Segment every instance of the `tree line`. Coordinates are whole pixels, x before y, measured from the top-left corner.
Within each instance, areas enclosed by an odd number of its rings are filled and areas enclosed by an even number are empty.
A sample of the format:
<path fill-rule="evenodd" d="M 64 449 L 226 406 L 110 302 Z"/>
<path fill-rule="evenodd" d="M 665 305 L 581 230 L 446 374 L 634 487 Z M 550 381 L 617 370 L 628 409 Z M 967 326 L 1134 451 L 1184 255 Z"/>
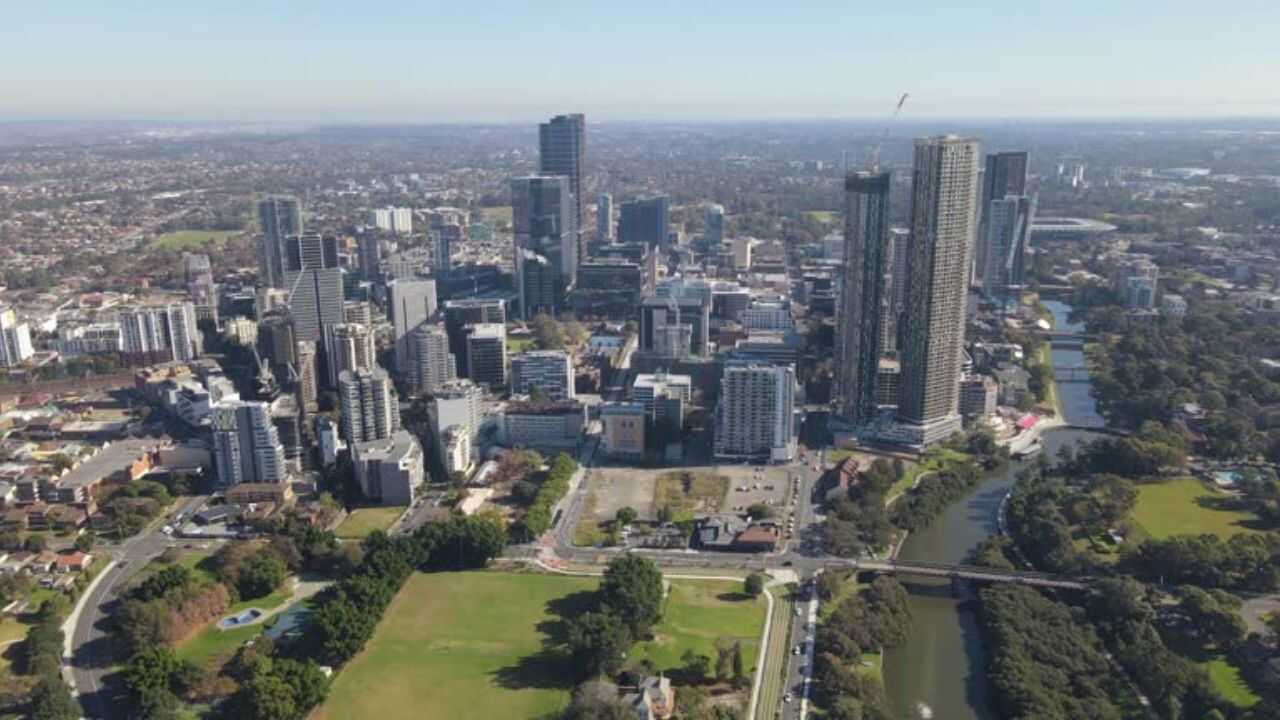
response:
<path fill-rule="evenodd" d="M 813 700 L 830 720 L 890 720 L 893 716 L 889 710 L 881 684 L 875 676 L 863 670 L 863 655 L 899 645 L 905 640 L 911 624 L 911 615 L 906 591 L 896 579 L 881 575 L 869 585 L 843 600 L 819 627 L 815 637 L 817 651 L 813 669 Z M 851 581 L 844 573 L 828 572 L 822 576 L 830 587 Z"/>

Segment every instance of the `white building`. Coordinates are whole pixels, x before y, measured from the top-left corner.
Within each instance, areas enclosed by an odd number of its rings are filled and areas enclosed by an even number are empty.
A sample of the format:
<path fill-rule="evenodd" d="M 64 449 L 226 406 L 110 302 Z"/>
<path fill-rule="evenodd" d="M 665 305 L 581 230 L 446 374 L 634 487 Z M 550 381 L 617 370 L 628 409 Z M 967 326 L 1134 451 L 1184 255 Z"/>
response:
<path fill-rule="evenodd" d="M 415 500 L 417 493 L 425 479 L 424 453 L 417 440 L 407 431 L 399 430 L 389 437 L 356 444 L 351 448 L 356 477 L 366 498 L 387 506 L 411 506 Z"/>
<path fill-rule="evenodd" d="M 631 399 L 635 402 L 643 405 L 648 416 L 653 417 L 657 409 L 656 401 L 663 398 L 677 398 L 686 406 L 692 399 L 692 380 L 690 375 L 675 375 L 664 373 L 654 374 L 637 374 L 632 386 Z"/>
<path fill-rule="evenodd" d="M 29 324 L 19 321 L 13 308 L 0 308 L 0 366 L 7 367 L 15 366 L 24 362 L 34 354 L 34 349 L 31 341 Z"/>
<path fill-rule="evenodd" d="M 793 319 L 789 305 L 783 301 L 757 301 L 741 313 L 741 322 L 745 330 L 783 331 L 793 329 Z"/>
<path fill-rule="evenodd" d="M 389 206 L 387 207 L 374 209 L 372 215 L 373 224 L 378 228 L 385 231 L 406 235 L 412 233 L 412 226 L 413 212 L 411 208 Z"/>
<path fill-rule="evenodd" d="M 443 447 L 442 461 L 446 471 L 451 478 L 456 473 L 463 473 L 463 475 L 469 475 L 474 466 L 472 440 L 466 429 L 458 425 L 451 425 L 444 430 L 441 443 Z"/>
<path fill-rule="evenodd" d="M 536 388 L 547 400 L 556 401 L 570 400 L 575 398 L 572 363 L 568 354 L 562 350 L 532 351 L 519 354 L 511 358 L 511 385 L 513 394 L 532 395 Z"/>
<path fill-rule="evenodd" d="M 224 486 L 250 482 L 259 483 L 281 483 L 287 481 L 284 450 L 273 422 L 269 405 L 261 402 L 229 402 L 213 407 L 212 423 L 215 462 L 219 485 Z"/>
<path fill-rule="evenodd" d="M 327 336 L 326 349 L 328 356 L 329 387 L 336 387 L 340 376 L 344 371 L 369 370 L 375 368 L 375 351 L 373 334 L 369 326 L 353 323 L 342 323 L 326 327 Z"/>
<path fill-rule="evenodd" d="M 113 354 L 121 352 L 123 348 L 122 330 L 118 322 L 105 322 L 86 325 L 66 326 L 59 329 L 59 337 L 54 344 L 55 349 L 62 355 L 71 357 L 86 354 Z"/>
<path fill-rule="evenodd" d="M 201 347 L 194 306 L 190 302 L 152 306 L 136 307 L 121 310 L 115 318 L 121 329 L 123 353 L 131 354 L 157 354 L 165 360 L 186 362 L 194 359 L 200 355 Z"/>
<path fill-rule="evenodd" d="M 600 414 L 602 425 L 601 447 L 609 457 L 635 459 L 643 457 L 645 451 L 647 414 L 644 405 L 637 403 L 610 403 L 601 407 Z"/>
<path fill-rule="evenodd" d="M 449 338 L 443 326 L 439 324 L 423 324 L 414 329 L 410 334 L 410 360 L 408 377 L 409 385 L 418 392 L 431 392 L 436 388 L 456 378 L 456 358 L 449 350 Z"/>
<path fill-rule="evenodd" d="M 398 404 L 390 378 L 380 367 L 370 370 L 345 371 L 339 376 L 338 391 L 341 415 L 340 422 L 344 439 L 350 444 L 378 439 L 385 439 L 400 428 L 400 420 Z"/>
<path fill-rule="evenodd" d="M 574 449 L 579 444 L 586 425 L 586 407 L 574 400 L 556 403 L 530 403 L 516 402 L 508 403 L 499 417 L 499 442 L 506 447 L 558 449 Z"/>
<path fill-rule="evenodd" d="M 478 386 L 466 379 L 458 379 L 446 383 L 436 388 L 429 410 L 429 416 L 432 432 L 437 442 L 437 451 L 444 455 L 444 430 L 457 425 L 468 434 L 473 450 L 477 447 L 477 440 L 483 420 L 481 407 L 483 392 Z"/>
<path fill-rule="evenodd" d="M 743 271 L 749 270 L 752 264 L 752 248 L 755 242 L 753 238 L 749 237 L 737 237 L 732 240 L 732 254 L 734 270 Z"/>
<path fill-rule="evenodd" d="M 795 414 L 796 378 L 792 367 L 754 363 L 732 363 L 726 367 L 722 378 L 720 399 L 717 407 L 714 448 L 715 456 L 722 459 L 767 459 L 774 462 L 788 462 L 794 458 L 796 450 Z"/>

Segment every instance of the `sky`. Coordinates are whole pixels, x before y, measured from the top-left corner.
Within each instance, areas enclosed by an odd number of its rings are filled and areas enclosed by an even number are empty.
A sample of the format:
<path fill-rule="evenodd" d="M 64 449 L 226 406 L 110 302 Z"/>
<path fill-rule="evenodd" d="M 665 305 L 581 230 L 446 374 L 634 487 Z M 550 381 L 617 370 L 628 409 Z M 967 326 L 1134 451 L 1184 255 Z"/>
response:
<path fill-rule="evenodd" d="M 1280 1 L 1093 0 L 946 2 L 898 0 L 828 2 L 655 0 L 527 1 L 256 0 L 248 1 L 0 0 L 0 119 L 114 119 L 309 123 L 526 122 L 560 112 L 586 112 L 589 120 L 740 120 L 876 118 L 888 115 L 901 92 L 911 94 L 904 116 L 926 118 L 1280 117 Z"/>

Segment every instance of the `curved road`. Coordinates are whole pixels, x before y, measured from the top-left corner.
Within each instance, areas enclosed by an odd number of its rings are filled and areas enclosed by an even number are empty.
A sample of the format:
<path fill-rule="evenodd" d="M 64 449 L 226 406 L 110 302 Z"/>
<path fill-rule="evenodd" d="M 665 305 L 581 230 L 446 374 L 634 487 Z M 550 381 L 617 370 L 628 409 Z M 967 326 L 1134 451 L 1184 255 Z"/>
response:
<path fill-rule="evenodd" d="M 129 578 L 176 541 L 161 532 L 162 522 L 156 522 L 149 529 L 102 554 L 109 554 L 114 560 L 78 603 L 68 621 L 73 627 L 70 633 L 70 656 L 64 660 L 73 689 L 80 701 L 85 717 L 95 720 L 113 720 L 126 717 L 124 708 L 105 681 L 116 661 L 106 626 L 106 608 Z M 208 496 L 194 496 L 181 501 L 170 514 L 188 512 L 206 500 Z"/>

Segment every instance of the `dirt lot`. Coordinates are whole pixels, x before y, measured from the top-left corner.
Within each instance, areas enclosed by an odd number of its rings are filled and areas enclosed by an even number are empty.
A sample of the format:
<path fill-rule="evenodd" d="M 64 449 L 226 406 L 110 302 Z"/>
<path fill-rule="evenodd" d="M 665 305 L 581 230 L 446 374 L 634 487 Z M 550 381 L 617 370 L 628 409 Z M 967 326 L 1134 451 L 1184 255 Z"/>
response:
<path fill-rule="evenodd" d="M 754 503 L 771 504 L 780 508 L 785 505 L 790 484 L 790 472 L 784 467 L 735 465 L 705 467 L 648 469 L 601 468 L 592 471 L 589 487 L 594 499 L 594 516 L 596 523 L 612 519 L 621 507 L 630 507 L 636 510 L 641 520 L 656 520 L 655 496 L 659 476 L 673 477 L 687 471 L 694 476 L 694 495 L 699 496 L 687 503 L 698 515 L 710 512 L 740 512 Z M 728 491 L 717 507 L 707 500 L 705 493 L 712 485 L 709 476 L 722 476 L 728 479 Z M 669 479 L 665 491 L 669 493 L 676 484 Z"/>

